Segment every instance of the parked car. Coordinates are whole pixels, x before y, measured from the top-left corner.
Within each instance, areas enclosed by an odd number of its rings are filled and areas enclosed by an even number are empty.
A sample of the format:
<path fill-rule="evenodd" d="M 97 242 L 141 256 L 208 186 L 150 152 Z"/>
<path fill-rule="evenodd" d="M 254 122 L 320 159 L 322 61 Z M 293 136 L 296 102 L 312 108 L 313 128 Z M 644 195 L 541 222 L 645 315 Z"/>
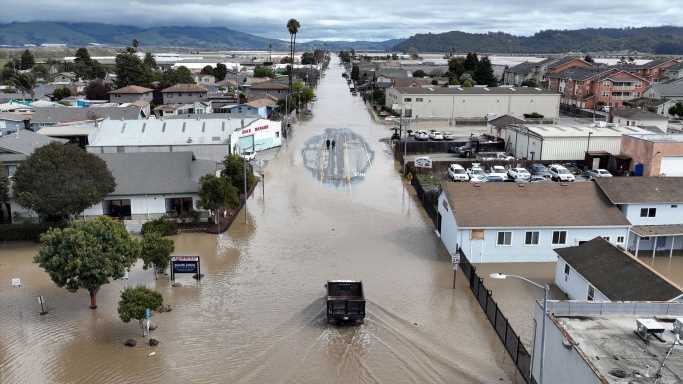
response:
<path fill-rule="evenodd" d="M 424 141 L 429 140 L 429 134 L 426 133 L 428 132 L 422 131 L 417 131 L 419 132 L 415 133 L 415 139 L 420 141 Z"/>
<path fill-rule="evenodd" d="M 454 140 L 456 137 L 456 135 L 452 133 L 445 133 L 444 131 L 443 135 L 443 139 L 449 141 Z"/>
<path fill-rule="evenodd" d="M 481 152 L 477 154 L 477 158 L 484 161 L 493 161 L 497 160 L 504 161 L 511 161 L 515 159 L 514 157 L 506 154 L 507 153 L 501 152 Z"/>
<path fill-rule="evenodd" d="M 572 163 L 563 163 L 565 164 L 561 164 L 574 175 L 577 176 L 579 176 L 583 174 L 583 171 L 576 165 Z"/>
<path fill-rule="evenodd" d="M 534 183 L 543 182 L 547 182 L 548 180 L 546 177 L 537 175 L 532 175 L 529 180 L 529 182 Z"/>
<path fill-rule="evenodd" d="M 503 166 L 499 165 L 494 165 L 489 168 L 489 170 L 487 174 L 486 174 L 488 181 L 506 181 L 508 178 L 507 174 L 507 170 Z"/>
<path fill-rule="evenodd" d="M 429 138 L 432 140 L 443 140 L 444 138 L 444 136 L 438 131 L 431 131 L 429 135 Z"/>
<path fill-rule="evenodd" d="M 548 170 L 543 164 L 536 163 L 534 164 L 533 164 L 529 167 L 529 171 L 532 175 L 537 176 L 541 176 L 545 178 L 550 179 L 551 175 Z"/>
<path fill-rule="evenodd" d="M 555 181 L 566 182 L 571 182 L 575 181 L 574 175 L 567 169 L 563 166 L 559 164 L 551 164 L 548 169 L 548 170 L 551 175 L 551 180 Z"/>
<path fill-rule="evenodd" d="M 457 164 L 450 164 L 448 171 L 449 178 L 453 181 L 469 181 L 470 178 L 466 171 L 461 165 Z"/>
<path fill-rule="evenodd" d="M 365 316 L 365 306 L 366 302 L 361 281 L 343 280 L 331 280 L 324 285 L 327 291 L 326 306 L 327 321 L 330 323 L 345 322 L 350 321 L 358 323 L 363 321 Z"/>
<path fill-rule="evenodd" d="M 488 177 L 484 175 L 476 174 L 470 174 L 470 177 L 469 182 L 472 183 L 479 183 L 488 182 Z"/>
<path fill-rule="evenodd" d="M 414 166 L 417 168 L 427 168 L 431 169 L 432 167 L 432 161 L 430 157 L 426 156 L 422 156 L 420 157 L 416 157 L 414 161 Z"/>
<path fill-rule="evenodd" d="M 517 181 L 529 181 L 531 175 L 527 169 L 519 167 L 514 167 L 516 168 L 510 168 L 507 173 L 508 177 L 512 180 Z"/>
<path fill-rule="evenodd" d="M 613 177 L 613 175 L 608 171 L 604 169 L 597 169 L 595 170 L 587 170 L 585 174 L 589 179 L 607 177 Z"/>

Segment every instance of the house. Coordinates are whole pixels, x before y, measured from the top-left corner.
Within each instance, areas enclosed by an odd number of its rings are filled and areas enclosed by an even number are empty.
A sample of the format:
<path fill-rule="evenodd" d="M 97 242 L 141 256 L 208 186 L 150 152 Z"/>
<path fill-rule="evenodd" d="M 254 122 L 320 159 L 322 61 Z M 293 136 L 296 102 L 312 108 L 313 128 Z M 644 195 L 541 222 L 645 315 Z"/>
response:
<path fill-rule="evenodd" d="M 258 116 L 262 118 L 268 118 L 272 113 L 277 106 L 277 102 L 271 98 L 260 98 L 262 99 L 257 99 L 249 101 L 246 105 L 251 108 L 256 109 Z"/>
<path fill-rule="evenodd" d="M 638 65 L 630 64 L 625 64 L 613 66 L 616 68 L 627 71 L 645 79 L 651 83 L 662 81 L 665 78 L 667 70 L 679 63 L 679 59 L 664 57 L 666 58 L 658 58 L 643 64 Z"/>
<path fill-rule="evenodd" d="M 396 78 L 392 79 L 392 83 L 393 87 L 398 88 L 403 88 L 426 87 L 431 87 L 432 80 L 427 78 L 414 78 Z"/>
<path fill-rule="evenodd" d="M 71 143 L 79 145 L 81 148 L 85 148 L 88 144 L 88 137 L 97 127 L 99 123 L 98 121 L 88 121 L 82 122 L 66 123 L 42 127 L 37 133 L 54 138 L 64 139 Z"/>
<path fill-rule="evenodd" d="M 577 246 L 555 249 L 558 256 L 555 272 L 555 284 L 572 300 L 603 301 L 668 301 L 681 295 L 683 291 L 678 287 L 643 262 L 603 238 L 598 237 Z"/>
<path fill-rule="evenodd" d="M 495 129 L 495 137 L 501 137 L 502 130 L 508 126 L 523 125 L 527 122 L 518 118 L 506 114 L 487 121 L 490 130 L 491 135 Z"/>
<path fill-rule="evenodd" d="M 613 121 L 619 125 L 624 126 L 636 126 L 642 128 L 649 129 L 655 132 L 662 133 L 666 133 L 668 129 L 668 118 L 666 117 L 649 111 L 632 108 L 623 108 L 619 109 L 615 109 L 612 113 L 613 115 Z"/>
<path fill-rule="evenodd" d="M 206 74 L 202 74 L 201 73 L 193 75 L 194 82 L 198 84 L 206 87 L 214 85 L 216 83 L 216 79 L 214 75 Z"/>
<path fill-rule="evenodd" d="M 88 138 L 89 144 L 86 150 L 92 153 L 168 152 L 193 152 L 196 158 L 221 162 L 230 152 L 230 137 L 235 130 L 244 129 L 251 126 L 256 119 L 199 119 L 195 118 L 173 119 L 165 119 L 151 120 L 104 120 L 96 130 L 90 134 Z"/>
<path fill-rule="evenodd" d="M 554 249 L 574 245 L 598 237 L 609 237 L 611 242 L 624 244 L 628 234 L 629 223 L 619 209 L 608 202 L 594 183 L 486 183 L 478 184 L 449 182 L 442 185 L 442 191 L 438 199 L 437 230 L 444 245 L 452 255 L 459 250 L 473 263 L 518 262 L 549 262 L 558 260 Z"/>
<path fill-rule="evenodd" d="M 143 118 L 142 109 L 138 106 L 130 105 L 124 107 L 120 106 L 112 107 L 105 107 L 101 106 L 84 108 L 68 107 L 58 106 L 60 107 L 35 107 L 31 119 L 31 129 L 36 131 L 43 127 L 67 123 L 90 121 L 101 119 L 132 120 Z"/>
<path fill-rule="evenodd" d="M 666 117 L 670 116 L 668 112 L 670 108 L 676 104 L 676 100 L 664 98 L 658 98 L 641 97 L 624 102 L 624 106 L 630 108 L 634 108 L 644 110 L 661 115 Z"/>
<path fill-rule="evenodd" d="M 105 161 L 116 182 L 115 190 L 106 196 L 104 200 L 85 210 L 82 216 L 89 217 L 106 215 L 120 219 L 141 222 L 167 215 L 174 217 L 189 215 L 192 211 L 201 210 L 198 206 L 200 185 L 199 180 L 202 176 L 216 173 L 218 164 L 214 161 L 196 159 L 192 152 L 141 152 L 137 153 L 106 153 L 97 155 Z"/>
<path fill-rule="evenodd" d="M 15 132 L 20 129 L 28 129 L 30 126 L 30 121 L 31 117 L 30 114 L 23 113 L 7 112 L 0 112 L 0 137 L 9 133 Z"/>
<path fill-rule="evenodd" d="M 540 304 L 534 305 L 534 319 L 531 332 L 535 335 L 533 351 L 541 351 L 542 339 L 545 345 L 542 365 L 540 353 L 534 353 L 531 362 L 533 382 L 539 382 L 541 366 L 546 383 L 559 384 L 616 384 L 637 383 L 680 384 L 683 370 L 683 356 L 680 346 L 672 350 L 676 336 L 673 319 L 683 317 L 683 303 L 671 302 L 572 302 L 551 300 L 547 304 L 545 315 Z M 545 324 L 545 332 L 541 331 Z M 650 332 L 656 332 L 656 337 Z"/>
<path fill-rule="evenodd" d="M 249 100 L 264 98 L 273 97 L 279 100 L 284 100 L 288 93 L 288 84 L 282 82 L 276 81 L 268 81 L 251 85 L 246 91 L 247 96 Z"/>
<path fill-rule="evenodd" d="M 130 85 L 125 87 L 114 90 L 109 92 L 110 97 L 110 101 L 118 103 L 131 103 L 139 101 L 143 101 L 149 103 L 153 102 L 153 90 L 148 88 L 134 85 Z"/>
<path fill-rule="evenodd" d="M 56 75 L 55 75 L 54 79 L 53 84 L 70 84 L 78 81 L 78 75 L 72 72 L 63 72 Z"/>
<path fill-rule="evenodd" d="M 664 99 L 676 101 L 683 101 L 683 78 L 680 78 L 670 81 L 651 84 L 644 93 L 645 97 L 657 99 Z"/>
<path fill-rule="evenodd" d="M 516 157 L 533 160 L 558 161 L 577 161 L 586 159 L 586 152 L 598 151 L 608 155 L 620 155 L 622 151 L 622 136 L 629 134 L 652 134 L 649 130 L 631 126 L 621 126 L 599 122 L 591 125 L 576 123 L 546 124 L 514 124 L 503 127 L 500 131 L 500 137 L 505 140 L 506 150 Z"/>
<path fill-rule="evenodd" d="M 611 204 L 617 206 L 631 224 L 630 233 L 628 240 L 624 247 L 637 257 L 640 251 L 651 251 L 652 258 L 659 252 L 671 257 L 675 251 L 683 250 L 683 177 L 616 177 L 614 178 L 597 178 L 596 185 L 600 188 Z"/>
<path fill-rule="evenodd" d="M 535 63 L 527 61 L 505 69 L 502 77 L 504 84 L 509 85 L 521 86 L 523 82 L 532 81 L 539 87 L 545 80 L 545 74 L 549 72 L 553 73 L 558 72 L 572 68 L 589 68 L 593 66 L 592 64 L 587 62 L 581 58 L 569 56 L 562 58 L 549 58 Z"/>
<path fill-rule="evenodd" d="M 683 62 L 679 62 L 671 66 L 664 71 L 664 77 L 661 82 L 673 81 L 672 80 L 682 79 L 683 77 Z"/>
<path fill-rule="evenodd" d="M 232 134 L 230 141 L 231 145 L 231 153 L 235 154 L 250 151 L 258 152 L 264 150 L 281 146 L 282 142 L 282 122 L 264 119 L 260 119 L 253 122 L 244 128 L 235 130 Z"/>
<path fill-rule="evenodd" d="M 195 101 L 197 102 L 182 104 L 163 104 L 159 106 L 154 109 L 155 115 L 158 117 L 163 117 L 177 115 L 200 115 L 213 112 L 211 108 L 211 103 L 204 101 Z"/>
<path fill-rule="evenodd" d="M 386 90 L 385 107 L 394 111 L 401 113 L 406 117 L 421 119 L 447 120 L 451 122 L 460 120 L 467 121 L 486 121 L 488 116 L 506 114 L 520 118 L 525 114 L 539 113 L 549 120 L 559 119 L 560 94 L 556 92 L 537 88 L 523 87 L 519 88 L 505 87 L 472 87 L 468 88 L 454 87 L 414 87 L 412 88 L 390 88 Z"/>
<path fill-rule="evenodd" d="M 621 153 L 631 158 L 632 162 L 631 172 L 635 175 L 640 176 L 683 176 L 683 134 L 660 134 L 656 135 L 629 134 L 622 136 L 621 147 Z"/>
<path fill-rule="evenodd" d="M 163 104 L 186 104 L 193 103 L 197 101 L 202 101 L 206 98 L 208 91 L 205 87 L 195 84 L 177 84 L 162 90 L 163 100 Z"/>
<path fill-rule="evenodd" d="M 573 68 L 557 72 L 548 73 L 546 77 L 549 89 L 562 93 L 562 103 L 568 105 L 589 109 L 596 109 L 602 106 L 621 107 L 625 101 L 631 100 L 642 96 L 650 83 L 647 79 L 628 71 L 595 66 L 588 68 Z"/>

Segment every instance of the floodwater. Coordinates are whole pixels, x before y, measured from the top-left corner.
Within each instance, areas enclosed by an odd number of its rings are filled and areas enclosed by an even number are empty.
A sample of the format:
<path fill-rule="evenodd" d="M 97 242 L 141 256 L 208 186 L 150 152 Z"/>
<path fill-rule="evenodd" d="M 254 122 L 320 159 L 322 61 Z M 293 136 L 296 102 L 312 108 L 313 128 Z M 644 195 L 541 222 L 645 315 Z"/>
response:
<path fill-rule="evenodd" d="M 185 234 L 175 237 L 177 255 L 200 255 L 203 278 L 200 283 L 178 274 L 182 287 L 171 288 L 167 276 L 155 281 L 151 272 L 136 265 L 127 281 L 116 281 L 102 288 L 98 296 L 99 309 L 89 310 L 87 292 L 70 293 L 54 286 L 47 275 L 30 261 L 37 249 L 34 244 L 0 244 L 0 383 L 429 383 L 522 383 L 521 379 L 460 274 L 453 291 L 449 256 L 444 252 L 429 221 L 399 177 L 389 149 L 382 140 L 391 132 L 384 126 L 372 122 L 361 99 L 350 95 L 335 57 L 318 89 L 312 119 L 296 125 L 287 143 L 265 169 L 265 189 L 258 188 L 228 232 L 221 235 Z M 144 284 L 159 290 L 174 311 L 154 315 L 153 322 L 159 326 L 153 335 L 161 344 L 154 348 L 144 345 L 137 322 L 122 323 L 116 314 L 116 302 L 124 285 Z M 362 279 L 368 301 L 366 322 L 358 327 L 327 326 L 323 310 L 324 282 L 329 279 Z M 340 138 L 333 154 L 323 153 L 322 169 L 333 169 L 329 182 L 307 168 L 303 152 L 327 133 L 348 138 L 347 147 Z M 40 316 L 35 295 L 45 295 L 50 308 L 49 314 Z M 9 279 L 20 276 L 24 287 L 10 288 Z M 122 345 L 127 338 L 136 338 L 139 345 L 131 349 Z"/>

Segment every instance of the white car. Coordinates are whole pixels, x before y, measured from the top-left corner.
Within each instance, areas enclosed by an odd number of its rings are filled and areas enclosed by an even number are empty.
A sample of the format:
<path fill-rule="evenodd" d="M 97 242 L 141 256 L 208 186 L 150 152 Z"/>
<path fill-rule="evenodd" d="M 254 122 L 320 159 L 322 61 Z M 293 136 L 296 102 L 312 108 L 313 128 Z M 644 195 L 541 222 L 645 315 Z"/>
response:
<path fill-rule="evenodd" d="M 491 181 L 504 181 L 508 180 L 507 170 L 503 166 L 499 165 L 494 165 L 489 168 L 489 172 L 487 174 L 487 178 Z"/>
<path fill-rule="evenodd" d="M 416 140 L 423 141 L 429 140 L 429 134 L 426 133 L 428 132 L 422 131 L 417 131 L 414 136 Z"/>
<path fill-rule="evenodd" d="M 510 168 L 507 173 L 508 177 L 513 180 L 518 181 L 529 181 L 531 177 L 531 175 L 527 169 L 519 167 L 515 167 L 517 168 Z"/>
<path fill-rule="evenodd" d="M 433 131 L 429 133 L 429 138 L 433 140 L 443 140 L 444 138 L 443 134 L 440 133 L 442 132 L 437 131 Z"/>
<path fill-rule="evenodd" d="M 443 139 L 449 141 L 454 140 L 456 137 L 456 135 L 452 133 L 443 133 Z"/>
<path fill-rule="evenodd" d="M 458 164 L 450 164 L 448 171 L 449 178 L 453 181 L 469 181 L 470 178 L 468 174 L 462 166 Z"/>
<path fill-rule="evenodd" d="M 548 170 L 551 175 L 551 180 L 555 181 L 566 182 L 575 182 L 575 177 L 569 170 L 563 166 L 559 164 L 551 164 L 548 168 Z"/>
<path fill-rule="evenodd" d="M 469 175 L 470 181 L 471 182 L 484 182 L 488 181 L 487 176 L 487 175 L 482 168 L 481 168 L 479 163 L 473 163 L 471 168 L 467 170 L 467 174 Z"/>
<path fill-rule="evenodd" d="M 496 152 L 494 153 L 480 153 L 478 156 L 481 160 L 486 161 L 493 161 L 497 160 L 506 161 L 512 161 L 516 159 L 514 157 L 502 152 Z"/>
<path fill-rule="evenodd" d="M 484 175 L 474 174 L 472 175 L 470 175 L 470 179 L 469 182 L 472 183 L 481 183 L 488 182 L 488 178 Z"/>
<path fill-rule="evenodd" d="M 586 176 L 591 179 L 594 178 L 599 177 L 597 178 L 606 177 L 613 177 L 613 175 L 608 171 L 604 169 L 597 169 L 595 170 L 589 170 L 586 172 Z"/>
<path fill-rule="evenodd" d="M 247 161 L 251 161 L 255 159 L 256 155 L 255 151 L 247 150 L 241 153 L 241 157 Z"/>

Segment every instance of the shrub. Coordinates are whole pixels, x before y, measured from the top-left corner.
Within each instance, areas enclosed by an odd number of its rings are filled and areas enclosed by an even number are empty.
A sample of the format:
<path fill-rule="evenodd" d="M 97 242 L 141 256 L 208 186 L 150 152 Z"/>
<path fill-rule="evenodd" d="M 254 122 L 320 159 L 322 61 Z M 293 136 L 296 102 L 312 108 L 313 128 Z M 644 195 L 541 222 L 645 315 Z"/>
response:
<path fill-rule="evenodd" d="M 173 235 L 177 233 L 177 228 L 176 224 L 170 221 L 165 217 L 161 217 L 148 222 L 144 223 L 142 227 L 142 232 L 143 234 L 155 232 L 165 236 Z"/>
<path fill-rule="evenodd" d="M 0 241 L 39 241 L 40 235 L 50 228 L 48 224 L 2 224 L 0 227 Z"/>

